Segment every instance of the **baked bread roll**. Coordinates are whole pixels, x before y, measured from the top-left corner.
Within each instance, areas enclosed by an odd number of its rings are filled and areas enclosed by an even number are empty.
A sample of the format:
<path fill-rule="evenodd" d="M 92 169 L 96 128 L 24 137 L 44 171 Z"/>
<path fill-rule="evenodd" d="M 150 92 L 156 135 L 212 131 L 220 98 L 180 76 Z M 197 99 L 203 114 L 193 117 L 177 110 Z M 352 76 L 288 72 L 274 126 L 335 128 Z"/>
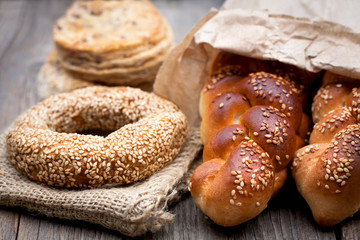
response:
<path fill-rule="evenodd" d="M 297 149 L 304 145 L 304 140 L 311 126 L 311 121 L 303 112 L 304 92 L 294 84 L 277 75 L 263 72 L 251 73 L 244 78 L 244 73 L 262 65 L 254 62 L 246 62 L 245 65 L 239 66 L 234 65 L 219 67 L 215 64 L 217 70 L 205 85 L 201 93 L 200 112 L 202 116 L 201 131 L 201 137 L 204 144 L 203 162 L 194 172 L 190 179 L 189 188 L 197 206 L 216 223 L 223 226 L 234 226 L 253 218 L 263 211 L 271 197 L 278 192 L 285 182 L 287 175 L 287 165 Z"/>
<path fill-rule="evenodd" d="M 121 1 L 77 1 L 67 10 L 66 14 L 57 21 L 53 29 L 53 38 L 62 67 L 75 77 L 83 80 L 99 82 L 109 85 L 123 85 L 136 86 L 140 84 L 154 81 L 157 72 L 161 64 L 174 45 L 172 30 L 166 20 L 157 10 L 149 0 L 123 0 Z"/>
<path fill-rule="evenodd" d="M 38 94 L 41 99 L 44 99 L 52 95 L 64 92 L 69 92 L 73 90 L 86 87 L 95 85 L 95 83 L 86 81 L 79 79 L 75 78 L 71 75 L 66 72 L 62 67 L 59 60 L 55 48 L 49 54 L 44 64 L 41 68 L 38 74 L 37 79 L 37 84 Z"/>
<path fill-rule="evenodd" d="M 44 99 L 53 95 L 61 93 L 68 92 L 81 88 L 98 85 L 103 85 L 98 82 L 88 81 L 77 78 L 68 72 L 62 67 L 55 49 L 53 49 L 49 54 L 44 64 L 41 68 L 38 74 L 37 79 L 37 86 L 38 94 L 41 99 Z M 152 92 L 152 82 L 148 82 L 136 86 L 136 87 L 148 92 Z"/>
<path fill-rule="evenodd" d="M 348 78 L 344 80 L 344 77 L 327 72 L 324 76 L 324 85 L 320 88 L 315 97 L 312 108 L 313 119 L 316 124 L 310 137 L 310 145 L 298 150 L 294 159 L 291 165 L 292 174 L 300 193 L 305 199 L 309 205 L 315 220 L 320 226 L 332 226 L 351 216 L 359 210 L 360 206 L 360 123 L 360 92 L 358 80 Z"/>

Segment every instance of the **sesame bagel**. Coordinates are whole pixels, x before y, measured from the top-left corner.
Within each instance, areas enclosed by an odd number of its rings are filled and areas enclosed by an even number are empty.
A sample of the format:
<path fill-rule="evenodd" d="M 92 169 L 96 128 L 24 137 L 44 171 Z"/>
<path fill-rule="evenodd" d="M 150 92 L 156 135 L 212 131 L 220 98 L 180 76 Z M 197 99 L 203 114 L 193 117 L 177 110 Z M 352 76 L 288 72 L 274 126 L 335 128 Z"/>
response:
<path fill-rule="evenodd" d="M 55 95 L 41 102 L 30 109 L 16 121 L 6 138 L 7 150 L 11 161 L 20 171 L 31 179 L 51 186 L 68 187 L 97 187 L 110 183 L 129 183 L 143 179 L 164 166 L 170 162 L 180 150 L 185 141 L 187 133 L 187 125 L 185 115 L 172 103 L 159 97 L 154 94 L 127 87 L 103 87 L 97 86 L 77 90 L 70 93 Z M 89 130 L 114 131 L 105 137 L 80 133 Z"/>

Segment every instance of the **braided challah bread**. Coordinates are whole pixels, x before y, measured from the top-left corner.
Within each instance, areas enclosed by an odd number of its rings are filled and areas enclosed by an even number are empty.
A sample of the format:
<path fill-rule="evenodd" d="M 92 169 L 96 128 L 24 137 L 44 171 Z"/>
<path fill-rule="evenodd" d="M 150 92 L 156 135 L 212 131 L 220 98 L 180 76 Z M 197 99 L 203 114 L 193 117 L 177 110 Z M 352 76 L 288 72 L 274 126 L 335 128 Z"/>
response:
<path fill-rule="evenodd" d="M 311 121 L 303 112 L 303 106 L 304 92 L 290 81 L 276 75 L 263 72 L 251 73 L 244 77 L 243 66 L 230 65 L 219 68 L 205 84 L 201 93 L 200 112 L 202 116 L 201 131 L 201 137 L 204 144 L 203 162 L 194 172 L 190 180 L 189 188 L 197 206 L 216 223 L 223 226 L 235 226 L 256 216 L 265 209 L 269 200 L 283 185 L 287 176 L 287 166 L 297 149 L 304 145 L 304 140 L 310 128 Z M 252 70 L 257 66 L 248 64 L 245 69 Z"/>
<path fill-rule="evenodd" d="M 357 212 L 360 207 L 360 96 L 360 82 L 329 73 L 324 74 L 324 84 L 317 93 L 314 99 L 312 108 L 313 116 L 313 120 L 316 124 L 310 137 L 310 145 L 298 150 L 294 159 L 291 165 L 292 173 L 298 189 L 309 205 L 311 209 L 315 220 L 319 225 L 326 226 L 332 226 L 338 223 Z"/>

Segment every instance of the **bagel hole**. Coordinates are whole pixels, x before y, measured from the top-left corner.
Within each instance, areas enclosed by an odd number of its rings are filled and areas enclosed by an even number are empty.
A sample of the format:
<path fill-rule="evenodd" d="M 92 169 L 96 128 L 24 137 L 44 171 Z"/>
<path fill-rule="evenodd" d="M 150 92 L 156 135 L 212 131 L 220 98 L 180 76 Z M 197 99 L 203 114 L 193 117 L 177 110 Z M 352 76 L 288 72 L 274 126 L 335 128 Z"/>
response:
<path fill-rule="evenodd" d="M 60 128 L 55 129 L 55 131 L 60 132 L 75 133 L 83 135 L 88 135 L 106 137 L 110 134 L 119 129 L 125 125 L 132 122 L 127 119 L 122 119 L 118 120 L 115 116 L 111 121 L 108 115 L 102 116 L 92 116 L 91 112 L 93 112 L 91 108 L 87 107 L 87 111 L 91 113 L 87 113 L 79 112 L 78 114 L 71 116 L 71 121 L 66 121 L 67 125 L 66 124 L 66 129 Z"/>
<path fill-rule="evenodd" d="M 110 130 L 94 129 L 89 129 L 85 130 L 77 132 L 76 133 L 83 135 L 93 135 L 105 137 L 112 133 L 113 131 L 114 130 Z"/>

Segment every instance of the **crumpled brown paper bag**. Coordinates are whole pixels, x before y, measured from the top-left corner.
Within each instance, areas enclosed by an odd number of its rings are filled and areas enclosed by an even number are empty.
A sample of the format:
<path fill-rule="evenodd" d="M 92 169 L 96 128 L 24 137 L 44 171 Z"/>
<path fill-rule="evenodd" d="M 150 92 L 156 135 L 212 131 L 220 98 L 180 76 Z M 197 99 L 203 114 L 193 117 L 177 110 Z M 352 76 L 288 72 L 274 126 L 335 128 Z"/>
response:
<path fill-rule="evenodd" d="M 311 72 L 318 72 L 322 70 L 326 70 L 349 77 L 360 78 L 360 32 L 357 32 L 346 26 L 324 20 L 313 20 L 305 18 L 296 18 L 291 16 L 271 14 L 266 11 L 260 11 L 237 8 L 242 5 L 237 1 L 231 0 L 224 3 L 224 8 L 218 12 L 211 12 L 205 16 L 185 39 L 170 55 L 161 68 L 157 76 L 154 86 L 154 92 L 175 102 L 187 116 L 190 124 L 197 125 L 201 122 L 198 110 L 198 104 L 200 96 L 200 91 L 209 76 L 213 62 L 220 51 L 224 51 L 262 60 L 277 60 L 284 63 L 293 65 Z"/>

